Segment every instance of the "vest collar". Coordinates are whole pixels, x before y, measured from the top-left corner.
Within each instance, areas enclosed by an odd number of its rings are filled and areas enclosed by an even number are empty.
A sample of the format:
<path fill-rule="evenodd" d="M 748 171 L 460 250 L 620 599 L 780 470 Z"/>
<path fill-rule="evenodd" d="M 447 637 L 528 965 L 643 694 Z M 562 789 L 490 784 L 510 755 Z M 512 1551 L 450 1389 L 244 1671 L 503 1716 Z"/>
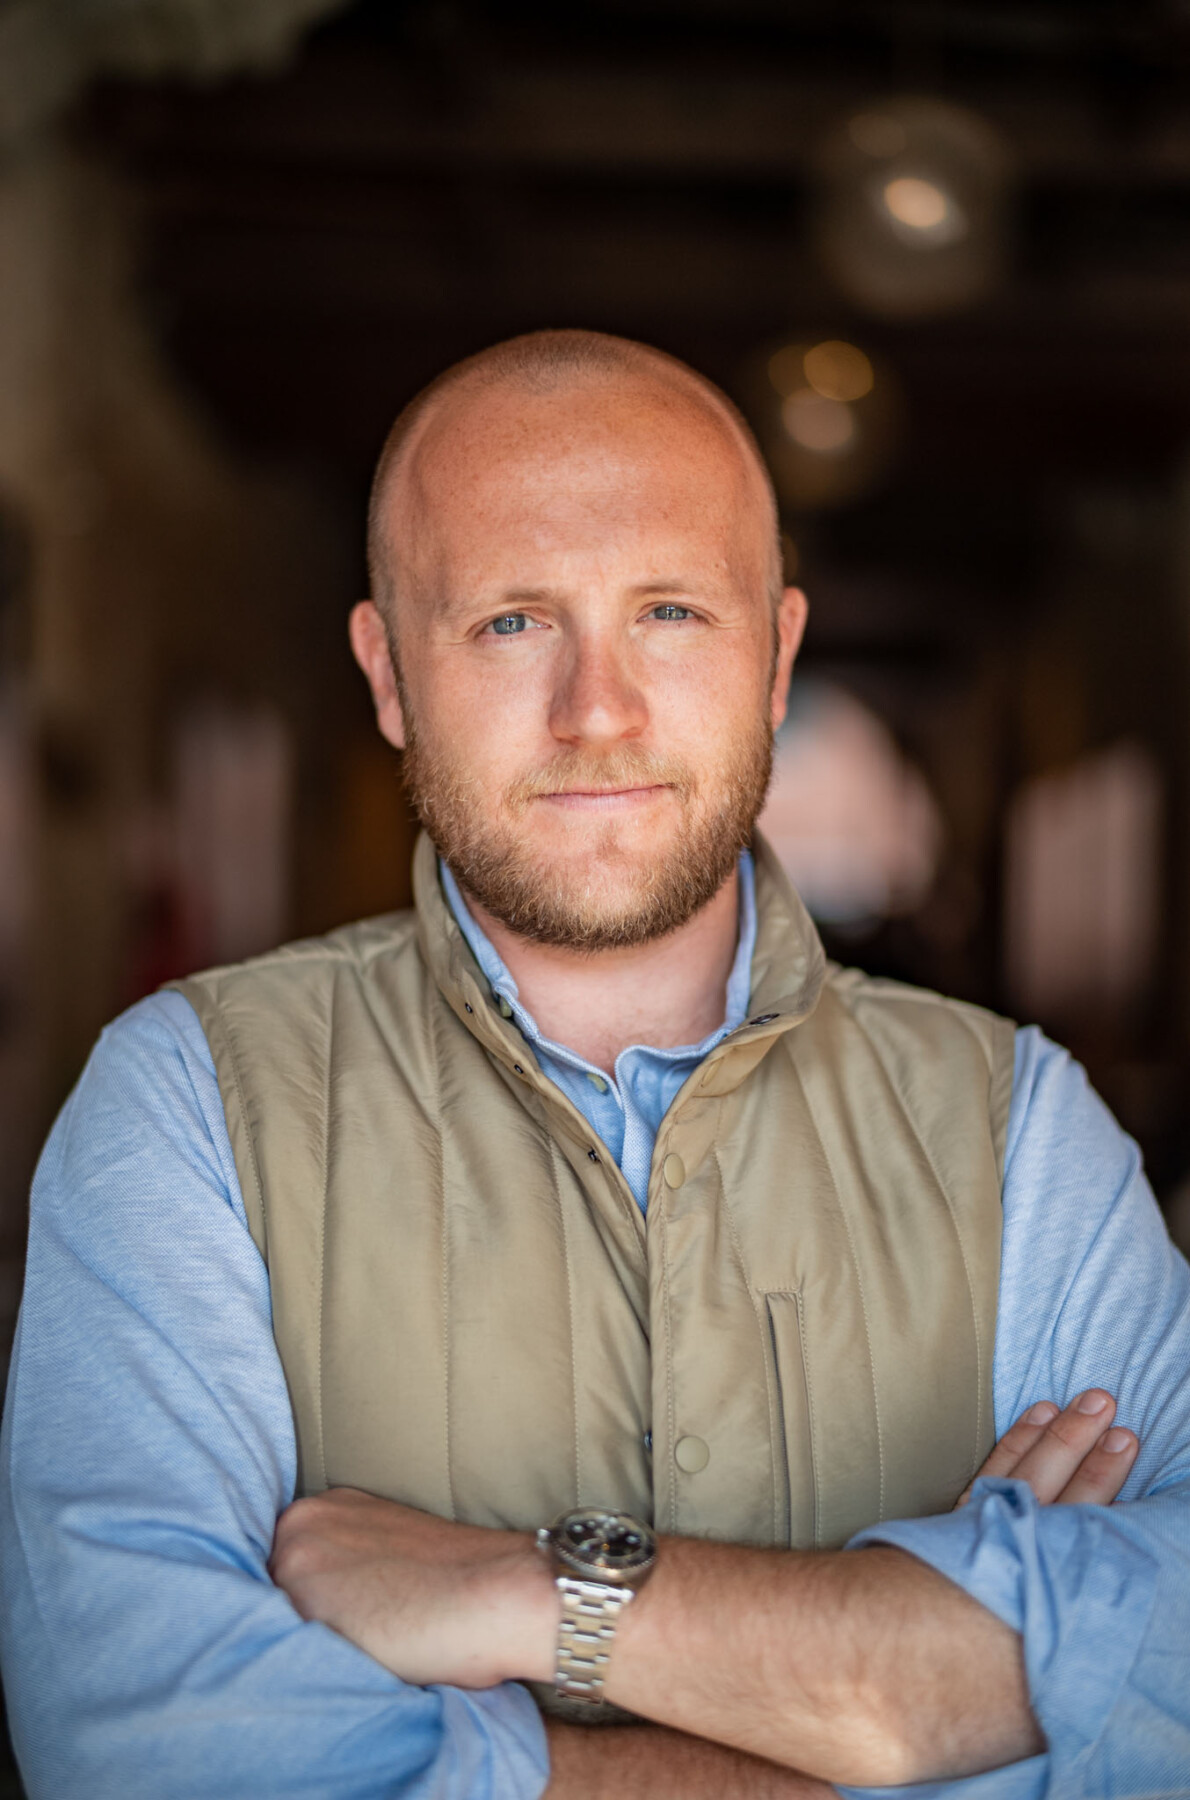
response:
<path fill-rule="evenodd" d="M 418 922 L 418 938 L 424 960 L 445 999 L 469 1031 L 507 1066 L 530 1065 L 537 1071 L 536 1058 L 518 1030 L 500 1015 L 495 997 L 453 915 L 440 884 L 435 846 L 423 830 L 418 836 L 413 855 L 413 893 Z"/>
<path fill-rule="evenodd" d="M 756 872 L 757 938 L 753 956 L 749 1018 L 721 1041 L 691 1078 L 703 1091 L 728 1092 L 759 1062 L 777 1036 L 808 1018 L 817 1004 L 826 971 L 825 955 L 814 924 L 767 842 L 756 832 L 751 843 Z M 487 982 L 448 905 L 439 880 L 436 849 L 425 832 L 420 833 L 413 856 L 413 886 L 421 951 L 440 991 L 467 1029 L 508 1067 L 521 1076 L 531 1069 L 536 1081 L 555 1093 L 518 1029 L 501 1016 Z"/>

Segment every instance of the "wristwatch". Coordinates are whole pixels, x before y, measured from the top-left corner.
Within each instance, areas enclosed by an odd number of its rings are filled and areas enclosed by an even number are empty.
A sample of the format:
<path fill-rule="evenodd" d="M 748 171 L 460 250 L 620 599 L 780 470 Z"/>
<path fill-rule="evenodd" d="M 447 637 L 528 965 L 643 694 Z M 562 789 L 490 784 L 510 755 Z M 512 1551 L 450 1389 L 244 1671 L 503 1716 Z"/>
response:
<path fill-rule="evenodd" d="M 562 1605 L 555 1669 L 555 1693 L 569 1700 L 591 1707 L 603 1705 L 603 1683 L 620 1614 L 655 1569 L 658 1542 L 652 1528 L 625 1513 L 591 1508 L 568 1512 L 537 1532 L 537 1545 L 551 1560 Z"/>

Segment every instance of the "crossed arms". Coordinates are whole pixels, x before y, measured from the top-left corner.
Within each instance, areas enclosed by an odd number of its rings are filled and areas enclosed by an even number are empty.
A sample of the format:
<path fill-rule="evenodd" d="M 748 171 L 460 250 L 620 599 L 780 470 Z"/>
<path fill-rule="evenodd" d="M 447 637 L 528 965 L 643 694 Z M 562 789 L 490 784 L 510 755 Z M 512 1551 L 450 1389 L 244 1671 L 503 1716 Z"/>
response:
<path fill-rule="evenodd" d="M 552 1726 L 553 1796 L 590 1800 L 604 1791 L 816 1795 L 833 1791 L 822 1783 L 894 1784 L 975 1773 L 1038 1753 L 1044 1744 L 1030 1705 L 1020 1637 L 938 1572 L 894 1547 L 839 1553 L 781 1553 L 674 1539 L 664 1542 L 656 1575 L 622 1616 L 607 1682 L 607 1698 L 673 1730 L 649 1734 Z M 406 1681 L 488 1687 L 506 1679 L 550 1680 L 559 1607 L 548 1567 L 523 1535 L 455 1525 L 346 1488 L 290 1506 L 278 1524 L 271 1573 L 304 1616 L 330 1624 Z M 1134 1434 L 1112 1426 L 1114 1401 L 1093 1389 L 1063 1410 L 1041 1402 L 1011 1429 L 980 1473 L 1024 1479 L 1042 1503 L 1112 1502 L 1138 1450 Z M 697 1748 L 676 1733 L 711 1741 Z"/>

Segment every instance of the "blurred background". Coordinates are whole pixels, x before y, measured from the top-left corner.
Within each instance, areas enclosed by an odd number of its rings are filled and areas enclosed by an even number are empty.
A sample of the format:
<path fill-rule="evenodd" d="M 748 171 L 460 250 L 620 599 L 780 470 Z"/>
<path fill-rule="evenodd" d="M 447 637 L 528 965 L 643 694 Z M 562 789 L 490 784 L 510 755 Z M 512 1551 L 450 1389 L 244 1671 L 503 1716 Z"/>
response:
<path fill-rule="evenodd" d="M 171 975 L 407 902 L 411 828 L 397 761 L 377 736 L 344 639 L 347 606 L 364 591 L 363 511 L 371 464 L 397 408 L 442 366 L 496 339 L 534 327 L 576 324 L 645 338 L 702 368 L 736 398 L 758 431 L 781 495 L 787 561 L 813 605 L 766 825 L 838 956 L 1036 1020 L 1072 1046 L 1143 1151 L 1175 1234 L 1190 1239 L 1190 12 L 1185 0 L 573 0 L 565 7 L 505 0 L 0 0 L 0 1364 L 16 1312 L 28 1181 L 40 1140 L 105 1020 Z"/>
<path fill-rule="evenodd" d="M 734 395 L 761 437 L 781 496 L 787 560 L 813 607 L 766 824 L 838 957 L 994 1006 L 1069 1041 L 1144 1153 L 1175 1233 L 1190 1238 L 1190 12 L 1185 0 L 573 0 L 564 8 L 505 0 L 0 0 L 0 1353 L 15 1318 L 28 1181 L 40 1140 L 105 1020 L 171 975 L 407 902 L 411 829 L 396 759 L 376 735 L 343 630 L 348 605 L 364 591 L 363 510 L 372 463 L 397 408 L 444 364 L 515 331 L 575 324 L 641 337 L 693 362 Z"/>

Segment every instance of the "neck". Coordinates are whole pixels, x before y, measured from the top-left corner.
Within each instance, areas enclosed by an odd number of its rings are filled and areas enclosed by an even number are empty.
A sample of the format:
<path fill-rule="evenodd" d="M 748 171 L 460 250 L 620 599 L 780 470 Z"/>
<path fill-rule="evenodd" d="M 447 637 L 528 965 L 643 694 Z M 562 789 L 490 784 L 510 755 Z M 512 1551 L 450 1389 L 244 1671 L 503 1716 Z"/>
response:
<path fill-rule="evenodd" d="M 739 925 L 738 878 L 735 869 L 715 895 L 688 923 L 660 939 L 643 945 L 597 953 L 579 953 L 527 940 L 496 919 L 468 893 L 467 905 L 517 983 L 520 999 L 544 1034 L 611 1074 L 618 1053 L 635 1042 L 665 1048 L 698 1042 L 722 1024 L 726 1007 L 726 988 L 737 948 Z"/>

